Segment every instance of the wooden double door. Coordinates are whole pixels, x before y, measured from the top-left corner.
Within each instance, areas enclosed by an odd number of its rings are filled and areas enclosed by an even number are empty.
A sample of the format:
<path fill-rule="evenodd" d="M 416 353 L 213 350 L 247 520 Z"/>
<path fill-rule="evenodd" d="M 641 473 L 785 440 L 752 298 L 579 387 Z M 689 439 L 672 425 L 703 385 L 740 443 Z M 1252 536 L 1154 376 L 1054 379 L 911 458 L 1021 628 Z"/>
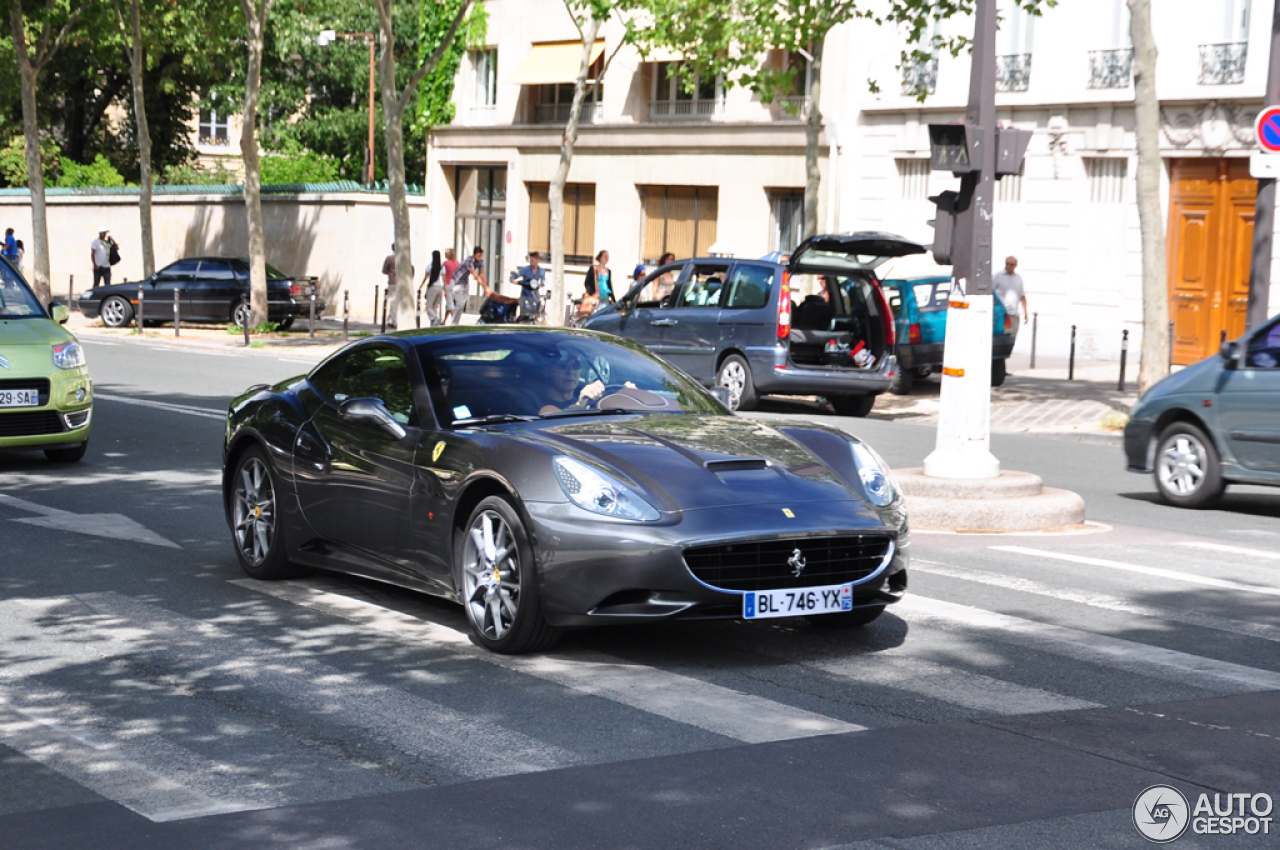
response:
<path fill-rule="evenodd" d="M 1256 197 L 1256 181 L 1249 176 L 1248 159 L 1175 159 L 1171 165 L 1168 246 L 1170 317 L 1173 323 L 1173 363 L 1184 365 L 1194 363 L 1218 350 L 1224 329 L 1229 340 L 1240 336 L 1245 330 Z"/>

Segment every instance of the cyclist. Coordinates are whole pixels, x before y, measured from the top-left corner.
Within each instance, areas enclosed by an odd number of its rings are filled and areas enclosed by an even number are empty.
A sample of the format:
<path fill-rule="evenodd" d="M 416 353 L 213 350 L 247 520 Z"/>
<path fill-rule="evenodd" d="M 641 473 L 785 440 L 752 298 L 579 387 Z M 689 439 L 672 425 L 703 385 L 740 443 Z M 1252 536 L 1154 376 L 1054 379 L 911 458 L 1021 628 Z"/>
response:
<path fill-rule="evenodd" d="M 541 311 L 540 293 L 545 285 L 545 270 L 540 265 L 540 254 L 535 251 L 529 253 L 529 263 L 511 273 L 510 280 L 515 283 L 519 283 L 521 289 L 520 302 L 522 315 L 528 320 L 536 322 Z"/>

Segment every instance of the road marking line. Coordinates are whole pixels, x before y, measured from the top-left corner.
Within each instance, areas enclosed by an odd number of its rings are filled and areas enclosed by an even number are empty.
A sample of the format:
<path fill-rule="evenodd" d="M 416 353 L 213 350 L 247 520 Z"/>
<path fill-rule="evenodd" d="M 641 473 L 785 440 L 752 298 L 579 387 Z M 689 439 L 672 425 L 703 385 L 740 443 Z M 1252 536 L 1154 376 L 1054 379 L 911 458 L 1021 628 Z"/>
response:
<path fill-rule="evenodd" d="M 1280 553 L 1230 545 L 1196 541 L 1180 541 L 1178 545 L 1231 554 L 1235 554 L 1280 561 Z"/>
<path fill-rule="evenodd" d="M 1280 689 L 1280 673 L 1245 666 L 1109 636 L 1020 618 L 916 595 L 908 595 L 896 607 L 899 614 L 914 614 L 919 620 L 949 622 L 980 630 L 985 634 L 1017 645 L 1112 668 L 1210 689 L 1227 689 L 1229 693 Z"/>
<path fill-rule="evenodd" d="M 95 393 L 94 398 L 98 400 L 145 407 L 176 413 L 214 419 L 221 421 L 225 420 L 226 414 L 211 409 L 129 397 L 111 394 Z"/>
<path fill-rule="evenodd" d="M 970 568 L 964 568 L 914 558 L 910 568 L 917 573 L 931 574 L 1044 597 L 1094 608 L 1191 625 L 1280 643 L 1280 628 L 1260 623 L 1236 621 L 1204 614 L 1194 611 L 1179 611 L 1138 604 L 1123 598 L 1091 592 L 1056 588 L 1026 579 Z"/>
<path fill-rule="evenodd" d="M 1120 570 L 1224 589 L 1270 596 L 1280 596 L 1280 588 L 1244 584 L 1228 580 L 1105 559 L 1054 552 L 1019 546 L 992 546 L 993 550 Z"/>
<path fill-rule="evenodd" d="M 558 655 L 528 656 L 503 656 L 474 646 L 465 632 L 363 600 L 312 588 L 298 582 L 282 583 L 240 579 L 233 584 L 390 633 L 444 647 L 482 661 L 545 680 L 740 741 L 756 743 L 866 730 L 863 727 L 654 667 L 629 662 L 601 653 L 575 651 Z"/>

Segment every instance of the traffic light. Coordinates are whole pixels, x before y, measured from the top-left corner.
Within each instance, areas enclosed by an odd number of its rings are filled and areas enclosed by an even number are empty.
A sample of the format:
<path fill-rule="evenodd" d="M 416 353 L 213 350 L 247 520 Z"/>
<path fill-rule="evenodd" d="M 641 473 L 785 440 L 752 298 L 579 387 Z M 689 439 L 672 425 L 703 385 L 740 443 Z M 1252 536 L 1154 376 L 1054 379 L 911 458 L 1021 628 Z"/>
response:
<path fill-rule="evenodd" d="M 935 218 L 927 223 L 934 228 L 934 239 L 930 248 L 935 260 L 939 265 L 950 265 L 952 253 L 955 228 L 956 207 L 959 196 L 956 191 L 946 190 L 928 199 L 937 206 Z"/>
<path fill-rule="evenodd" d="M 995 176 L 998 180 L 1001 176 L 1017 175 L 1021 169 L 1026 150 L 1032 136 L 1032 131 L 1012 128 L 1000 128 L 997 132 L 996 165 Z"/>

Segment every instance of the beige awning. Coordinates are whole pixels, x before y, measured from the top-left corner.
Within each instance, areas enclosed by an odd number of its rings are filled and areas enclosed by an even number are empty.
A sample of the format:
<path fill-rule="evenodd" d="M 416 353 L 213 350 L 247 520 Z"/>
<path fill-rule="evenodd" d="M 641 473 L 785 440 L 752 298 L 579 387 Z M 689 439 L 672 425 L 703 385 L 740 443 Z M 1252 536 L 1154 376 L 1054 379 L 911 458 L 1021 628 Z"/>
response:
<path fill-rule="evenodd" d="M 552 43 L 535 44 L 531 51 L 515 72 L 506 79 L 507 84 L 534 85 L 575 82 L 581 69 L 582 45 L 580 41 Z M 593 63 L 604 53 L 605 43 L 602 38 L 593 44 L 589 62 Z"/>

